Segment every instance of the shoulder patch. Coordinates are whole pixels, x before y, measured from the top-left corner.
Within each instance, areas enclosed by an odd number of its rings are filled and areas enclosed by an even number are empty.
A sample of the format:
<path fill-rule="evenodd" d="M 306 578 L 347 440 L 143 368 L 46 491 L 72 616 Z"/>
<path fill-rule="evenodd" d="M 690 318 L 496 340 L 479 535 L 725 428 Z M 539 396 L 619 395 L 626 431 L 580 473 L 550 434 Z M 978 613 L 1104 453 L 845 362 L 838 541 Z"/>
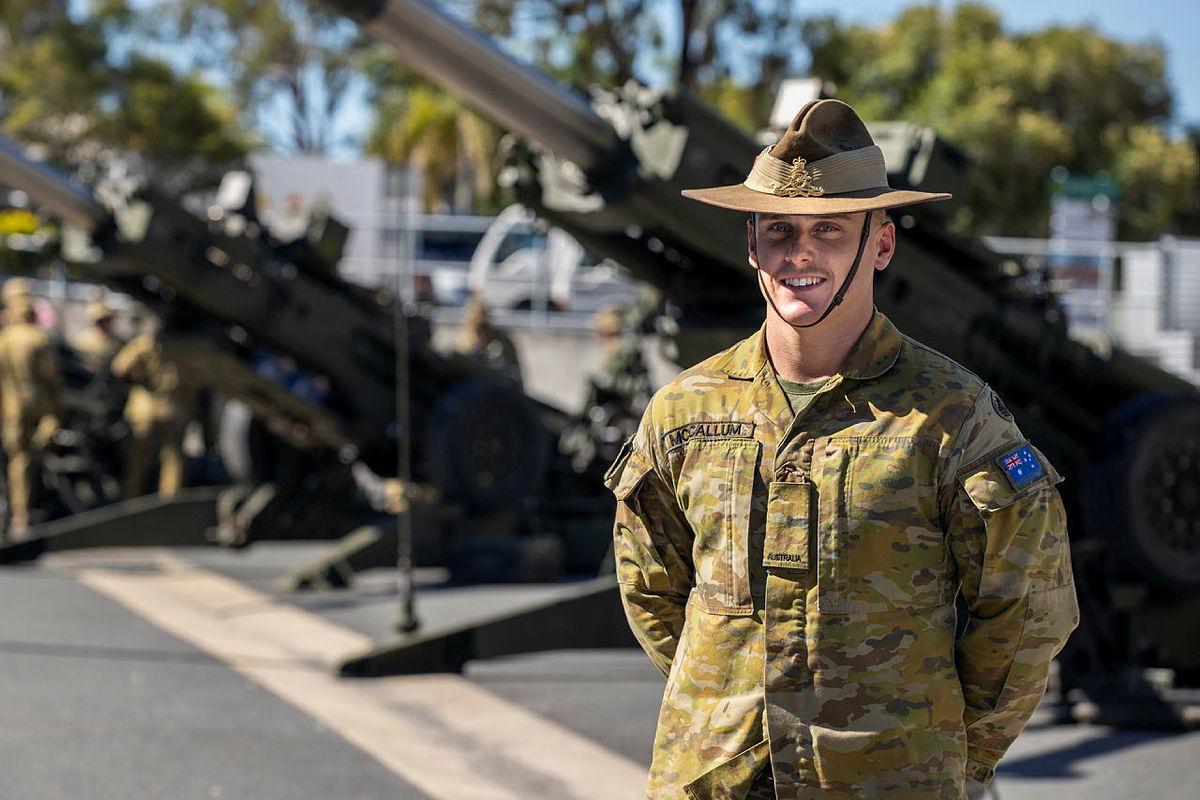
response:
<path fill-rule="evenodd" d="M 668 450 L 692 440 L 752 439 L 756 424 L 748 421 L 710 420 L 690 423 L 671 429 L 662 435 L 662 442 L 664 449 Z"/>
<path fill-rule="evenodd" d="M 989 389 L 993 406 L 996 412 L 1002 417 L 1010 421 L 1014 419 L 1012 414 L 1000 397 L 998 393 L 993 390 Z"/>
<path fill-rule="evenodd" d="M 1014 488 L 1018 490 L 1025 488 L 1046 474 L 1044 467 L 1030 445 L 1024 444 L 998 457 L 996 461 Z"/>

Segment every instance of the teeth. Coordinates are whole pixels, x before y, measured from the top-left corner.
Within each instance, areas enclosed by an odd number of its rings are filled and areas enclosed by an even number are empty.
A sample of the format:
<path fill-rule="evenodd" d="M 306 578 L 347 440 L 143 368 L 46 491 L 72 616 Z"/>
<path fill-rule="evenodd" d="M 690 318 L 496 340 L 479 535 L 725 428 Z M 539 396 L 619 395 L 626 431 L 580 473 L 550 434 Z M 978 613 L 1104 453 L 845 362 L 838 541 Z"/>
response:
<path fill-rule="evenodd" d="M 818 277 L 811 277 L 807 278 L 793 278 L 784 280 L 785 285 L 793 287 L 799 287 L 815 285 L 823 281 L 823 279 Z"/>

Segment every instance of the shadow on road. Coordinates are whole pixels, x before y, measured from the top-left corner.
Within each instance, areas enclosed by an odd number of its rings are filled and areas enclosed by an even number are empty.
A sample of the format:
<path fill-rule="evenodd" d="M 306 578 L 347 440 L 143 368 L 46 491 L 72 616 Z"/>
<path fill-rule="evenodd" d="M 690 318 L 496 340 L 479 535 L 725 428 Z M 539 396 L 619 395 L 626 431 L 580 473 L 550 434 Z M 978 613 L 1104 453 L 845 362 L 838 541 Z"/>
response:
<path fill-rule="evenodd" d="M 1010 760 L 1006 759 L 1001 764 L 999 774 L 1029 778 L 1058 779 L 1083 777 L 1076 765 L 1087 760 L 1108 755 L 1117 751 L 1151 744 L 1178 736 L 1186 736 L 1186 732 L 1107 729 L 1107 733 L 1097 728 L 1098 734 L 1079 741 L 1066 743 L 1061 747 Z"/>

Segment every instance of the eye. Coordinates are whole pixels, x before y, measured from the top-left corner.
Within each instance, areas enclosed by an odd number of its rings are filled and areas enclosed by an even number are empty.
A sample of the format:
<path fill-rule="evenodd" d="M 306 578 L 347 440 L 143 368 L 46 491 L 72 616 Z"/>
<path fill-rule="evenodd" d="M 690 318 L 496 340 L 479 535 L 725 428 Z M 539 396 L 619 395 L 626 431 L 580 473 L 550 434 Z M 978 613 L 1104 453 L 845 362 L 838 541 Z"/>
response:
<path fill-rule="evenodd" d="M 829 233 L 838 232 L 840 229 L 834 224 L 827 222 L 821 222 L 816 225 L 813 230 L 817 233 Z"/>
<path fill-rule="evenodd" d="M 777 221 L 772 223 L 768 226 L 767 230 L 771 232 L 786 233 L 791 230 L 791 225 L 785 222 Z"/>

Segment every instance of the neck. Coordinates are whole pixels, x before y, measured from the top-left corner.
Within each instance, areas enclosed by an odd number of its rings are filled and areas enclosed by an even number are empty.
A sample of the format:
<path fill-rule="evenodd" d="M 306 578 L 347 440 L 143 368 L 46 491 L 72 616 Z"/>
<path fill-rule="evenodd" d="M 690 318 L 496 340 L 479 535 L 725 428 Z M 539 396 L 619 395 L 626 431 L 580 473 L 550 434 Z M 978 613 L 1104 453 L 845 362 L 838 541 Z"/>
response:
<path fill-rule="evenodd" d="M 809 328 L 795 328 L 778 316 L 772 308 L 768 307 L 765 334 L 768 356 L 778 376 L 784 379 L 797 382 L 809 381 L 836 374 L 841 370 L 855 344 L 872 319 L 873 307 L 869 303 L 861 307 L 844 305 L 836 310 L 825 323 Z M 845 314 L 845 320 L 838 318 Z"/>

